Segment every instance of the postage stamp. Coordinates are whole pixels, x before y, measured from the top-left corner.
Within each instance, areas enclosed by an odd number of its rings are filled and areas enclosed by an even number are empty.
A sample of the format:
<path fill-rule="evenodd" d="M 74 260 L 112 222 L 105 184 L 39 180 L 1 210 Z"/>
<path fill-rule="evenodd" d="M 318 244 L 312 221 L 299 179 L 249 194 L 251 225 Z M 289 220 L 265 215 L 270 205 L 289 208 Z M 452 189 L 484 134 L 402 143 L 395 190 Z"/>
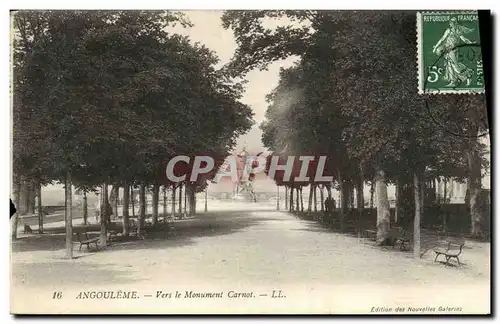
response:
<path fill-rule="evenodd" d="M 476 11 L 464 12 L 449 11 L 451 12 L 417 12 L 418 74 L 418 87 L 419 93 L 445 94 L 462 93 L 468 94 L 484 92 L 483 64 L 481 50 L 478 15 Z"/>

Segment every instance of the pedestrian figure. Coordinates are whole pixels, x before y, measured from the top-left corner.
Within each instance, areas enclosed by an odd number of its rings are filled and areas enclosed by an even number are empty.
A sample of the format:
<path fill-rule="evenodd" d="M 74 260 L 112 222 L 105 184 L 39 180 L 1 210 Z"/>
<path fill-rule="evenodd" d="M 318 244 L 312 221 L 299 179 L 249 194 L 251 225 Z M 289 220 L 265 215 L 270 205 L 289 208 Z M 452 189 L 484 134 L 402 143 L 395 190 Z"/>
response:
<path fill-rule="evenodd" d="M 325 201 L 325 208 L 327 212 L 331 212 L 334 211 L 335 207 L 335 202 L 333 198 L 326 198 Z"/>

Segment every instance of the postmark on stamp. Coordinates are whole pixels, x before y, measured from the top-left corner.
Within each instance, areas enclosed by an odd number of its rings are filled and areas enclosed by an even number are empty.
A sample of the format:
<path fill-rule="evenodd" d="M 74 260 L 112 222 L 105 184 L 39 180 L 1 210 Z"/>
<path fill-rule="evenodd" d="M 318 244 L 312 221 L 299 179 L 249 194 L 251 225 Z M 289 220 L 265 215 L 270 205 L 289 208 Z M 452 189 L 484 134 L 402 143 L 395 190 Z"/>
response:
<path fill-rule="evenodd" d="M 478 15 L 476 11 L 464 12 L 451 11 L 447 12 L 417 12 L 417 39 L 418 61 L 418 89 L 420 94 L 467 94 L 484 93 L 484 83 L 482 58 L 480 40 Z"/>

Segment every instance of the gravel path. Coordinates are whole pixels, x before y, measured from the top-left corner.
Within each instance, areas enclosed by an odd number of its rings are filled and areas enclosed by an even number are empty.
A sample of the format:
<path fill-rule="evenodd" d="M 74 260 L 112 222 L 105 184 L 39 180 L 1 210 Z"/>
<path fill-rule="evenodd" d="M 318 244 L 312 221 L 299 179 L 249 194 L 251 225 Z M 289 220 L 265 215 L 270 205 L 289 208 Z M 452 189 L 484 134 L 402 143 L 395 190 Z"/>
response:
<path fill-rule="evenodd" d="M 369 241 L 328 231 L 313 222 L 299 220 L 290 214 L 263 209 L 251 210 L 254 205 L 240 203 L 240 211 L 222 211 L 204 214 L 178 225 L 177 237 L 166 239 L 152 239 L 116 244 L 99 253 L 89 252 L 77 253 L 74 260 L 64 260 L 64 237 L 60 235 L 22 238 L 13 244 L 12 263 L 12 310 L 16 312 L 109 313 L 117 312 L 188 313 L 368 313 L 386 308 L 405 307 L 405 312 L 419 313 L 434 306 L 439 314 L 439 307 L 454 307 L 466 312 L 489 312 L 490 278 L 490 244 L 468 242 L 462 258 L 466 266 L 460 268 L 448 267 L 433 262 L 433 256 L 430 252 L 421 260 L 412 259 L 411 254 L 392 249 L 375 248 Z M 106 300 L 76 298 L 81 291 L 136 290 L 139 298 Z M 222 297 L 203 298 L 192 297 L 201 292 L 221 293 Z M 52 298 L 55 291 L 61 291 L 64 297 L 59 300 Z M 175 290 L 182 295 L 175 299 Z M 239 291 L 247 294 L 235 295 Z"/>

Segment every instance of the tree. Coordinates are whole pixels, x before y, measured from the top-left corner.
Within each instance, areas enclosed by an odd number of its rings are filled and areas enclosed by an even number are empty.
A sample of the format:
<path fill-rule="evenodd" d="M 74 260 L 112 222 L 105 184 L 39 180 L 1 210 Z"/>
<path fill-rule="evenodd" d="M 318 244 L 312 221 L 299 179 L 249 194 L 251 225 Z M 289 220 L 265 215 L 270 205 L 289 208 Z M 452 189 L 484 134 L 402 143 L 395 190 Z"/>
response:
<path fill-rule="evenodd" d="M 29 124 L 28 128 L 17 127 L 28 135 L 27 139 L 15 137 L 16 147 L 16 159 L 23 162 L 15 165 L 25 166 L 24 155 L 33 160 L 45 158 L 49 162 L 40 174 L 52 179 L 65 179 L 69 171 L 72 180 L 78 185 L 91 187 L 109 183 L 116 187 L 121 183 L 138 183 L 143 186 L 154 181 L 154 172 L 165 153 L 173 156 L 188 148 L 195 150 L 216 148 L 227 151 L 234 143 L 235 138 L 251 126 L 251 110 L 238 101 L 243 90 L 212 67 L 218 60 L 206 47 L 191 44 L 188 38 L 166 33 L 165 27 L 172 23 L 190 24 L 178 13 L 160 11 L 137 12 L 121 11 L 108 12 L 65 11 L 44 13 L 45 25 L 38 24 L 39 14 L 32 12 L 34 23 L 21 25 L 23 15 L 19 19 L 19 30 L 22 35 L 29 26 L 38 37 L 31 43 L 25 41 L 18 51 L 16 81 L 20 86 L 19 103 L 15 105 L 16 125 Z M 44 131 L 47 145 L 39 145 L 45 150 L 40 153 L 31 149 L 22 151 L 36 134 L 29 129 Z M 106 222 L 102 222 L 101 242 L 105 243 Z M 207 129 L 204 135 L 193 130 Z M 27 36 L 21 39 L 31 41 L 35 37 Z M 213 127 L 200 127 L 212 121 Z M 22 168 L 24 174 L 33 168 Z M 124 226 L 129 226 L 124 216 Z M 26 106 L 30 109 L 19 110 Z"/>
<path fill-rule="evenodd" d="M 300 60 L 294 68 L 281 72 L 280 84 L 271 96 L 267 120 L 262 126 L 264 143 L 270 148 L 279 149 L 288 146 L 299 151 L 305 146 L 334 154 L 334 164 L 338 171 L 336 179 L 340 183 L 342 215 L 351 195 L 353 182 L 361 194 L 364 178 L 375 179 L 377 191 L 378 243 L 387 242 L 390 225 L 389 203 L 387 199 L 387 184 L 397 181 L 423 191 L 423 180 L 429 172 L 450 164 L 456 170 L 462 169 L 463 158 L 456 144 L 449 147 L 442 144 L 443 140 L 454 141 L 445 130 L 456 129 L 457 120 L 475 120 L 470 128 L 458 127 L 460 133 L 470 131 L 468 138 L 479 131 L 484 115 L 473 109 L 462 112 L 467 106 L 462 103 L 459 112 L 448 110 L 457 101 L 447 96 L 436 99 L 418 95 L 415 85 L 417 71 L 414 66 L 415 22 L 415 12 L 375 12 L 261 11 L 257 12 L 228 12 L 223 17 L 224 27 L 234 29 L 239 47 L 227 69 L 236 75 L 242 75 L 254 68 L 264 69 L 271 61 L 293 55 L 300 55 Z M 286 17 L 300 24 L 291 24 L 271 30 L 264 27 L 262 17 Z M 414 228 L 420 228 L 420 215 L 423 208 L 423 194 L 413 196 L 416 210 Z M 440 128 L 429 114 L 429 103 L 436 105 L 436 101 L 440 104 L 435 107 L 442 123 Z M 469 154 L 470 166 L 481 164 L 475 154 Z M 414 230 L 415 242 L 419 242 L 419 231 Z M 358 199 L 358 209 L 362 209 L 361 199 Z M 477 170 L 474 179 L 479 179 Z M 325 137 L 332 143 L 324 142 Z"/>

